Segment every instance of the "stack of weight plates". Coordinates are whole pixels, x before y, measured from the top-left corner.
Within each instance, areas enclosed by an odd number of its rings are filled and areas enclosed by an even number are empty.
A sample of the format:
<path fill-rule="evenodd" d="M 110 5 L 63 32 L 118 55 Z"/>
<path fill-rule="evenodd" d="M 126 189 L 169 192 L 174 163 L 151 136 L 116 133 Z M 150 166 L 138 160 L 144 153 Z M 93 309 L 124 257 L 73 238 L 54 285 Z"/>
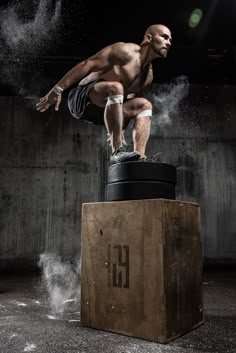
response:
<path fill-rule="evenodd" d="M 158 198 L 175 199 L 176 171 L 176 167 L 173 166 L 166 163 L 132 161 L 134 162 L 125 162 L 112 165 L 108 168 L 108 182 L 106 190 L 106 200 L 109 201 L 133 200 L 144 199 L 154 199 Z"/>

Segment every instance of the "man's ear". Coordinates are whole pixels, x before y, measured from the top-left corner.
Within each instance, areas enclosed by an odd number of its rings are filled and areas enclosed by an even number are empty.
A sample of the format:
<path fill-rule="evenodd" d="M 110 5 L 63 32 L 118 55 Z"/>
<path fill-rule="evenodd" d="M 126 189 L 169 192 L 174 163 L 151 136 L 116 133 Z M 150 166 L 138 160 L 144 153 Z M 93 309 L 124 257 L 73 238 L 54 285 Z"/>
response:
<path fill-rule="evenodd" d="M 152 35 L 148 33 L 147 32 L 146 37 L 150 43 L 152 40 Z"/>

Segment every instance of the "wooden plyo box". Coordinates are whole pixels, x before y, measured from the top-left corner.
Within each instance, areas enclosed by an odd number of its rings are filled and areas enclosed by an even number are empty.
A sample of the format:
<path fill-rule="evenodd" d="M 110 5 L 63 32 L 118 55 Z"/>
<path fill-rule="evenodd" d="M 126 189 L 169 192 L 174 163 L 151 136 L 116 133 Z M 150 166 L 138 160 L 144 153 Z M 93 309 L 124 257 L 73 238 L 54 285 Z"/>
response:
<path fill-rule="evenodd" d="M 141 200 L 88 203 L 82 205 L 81 284 L 81 324 L 84 326 L 104 330 L 161 343 L 166 343 L 184 334 L 203 323 L 202 286 L 202 256 L 200 222 L 200 208 L 198 204 L 194 203 L 162 199 Z"/>

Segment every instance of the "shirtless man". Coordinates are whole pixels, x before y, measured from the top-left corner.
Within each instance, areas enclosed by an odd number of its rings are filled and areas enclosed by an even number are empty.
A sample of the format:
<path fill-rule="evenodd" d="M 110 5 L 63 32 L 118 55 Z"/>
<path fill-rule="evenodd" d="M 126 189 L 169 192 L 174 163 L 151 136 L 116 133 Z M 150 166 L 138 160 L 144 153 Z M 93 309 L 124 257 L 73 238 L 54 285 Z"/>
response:
<path fill-rule="evenodd" d="M 152 110 L 152 103 L 142 96 L 142 90 L 152 83 L 153 79 L 152 60 L 158 58 L 165 58 L 171 45 L 171 32 L 166 26 L 159 24 L 155 24 L 148 27 L 140 45 L 132 43 L 117 42 L 102 49 L 94 55 L 79 63 L 69 71 L 65 75 L 36 105 L 36 109 L 42 113 L 52 106 L 55 106 L 55 111 L 58 111 L 61 101 L 63 91 L 67 89 L 79 81 L 78 87 L 70 89 L 68 97 L 68 105 L 70 112 L 75 118 L 99 125 L 105 124 L 112 148 L 111 163 L 115 163 L 145 158 L 145 149 L 150 133 Z M 133 145 L 133 152 L 126 152 L 123 146 L 125 144 L 124 131 L 131 119 L 135 119 L 132 131 Z"/>

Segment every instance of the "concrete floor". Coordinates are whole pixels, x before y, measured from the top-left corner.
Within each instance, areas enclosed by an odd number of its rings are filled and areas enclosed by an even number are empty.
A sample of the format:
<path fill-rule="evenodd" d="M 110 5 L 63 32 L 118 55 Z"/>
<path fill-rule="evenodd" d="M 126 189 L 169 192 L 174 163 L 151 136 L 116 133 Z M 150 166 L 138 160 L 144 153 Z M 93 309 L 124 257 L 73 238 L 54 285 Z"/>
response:
<path fill-rule="evenodd" d="M 80 322 L 79 303 L 74 301 L 67 301 L 63 313 L 57 314 L 53 313 L 49 304 L 47 292 L 40 275 L 10 274 L 0 274 L 0 353 L 36 352 L 41 353 L 87 353 L 91 352 L 102 353 L 172 353 L 204 353 L 208 352 L 219 353 L 236 353 L 236 272 L 231 270 L 219 271 L 208 270 L 204 272 L 204 282 L 203 287 L 204 293 L 205 323 L 200 327 L 169 343 L 164 345 L 102 331 L 81 327 Z"/>

